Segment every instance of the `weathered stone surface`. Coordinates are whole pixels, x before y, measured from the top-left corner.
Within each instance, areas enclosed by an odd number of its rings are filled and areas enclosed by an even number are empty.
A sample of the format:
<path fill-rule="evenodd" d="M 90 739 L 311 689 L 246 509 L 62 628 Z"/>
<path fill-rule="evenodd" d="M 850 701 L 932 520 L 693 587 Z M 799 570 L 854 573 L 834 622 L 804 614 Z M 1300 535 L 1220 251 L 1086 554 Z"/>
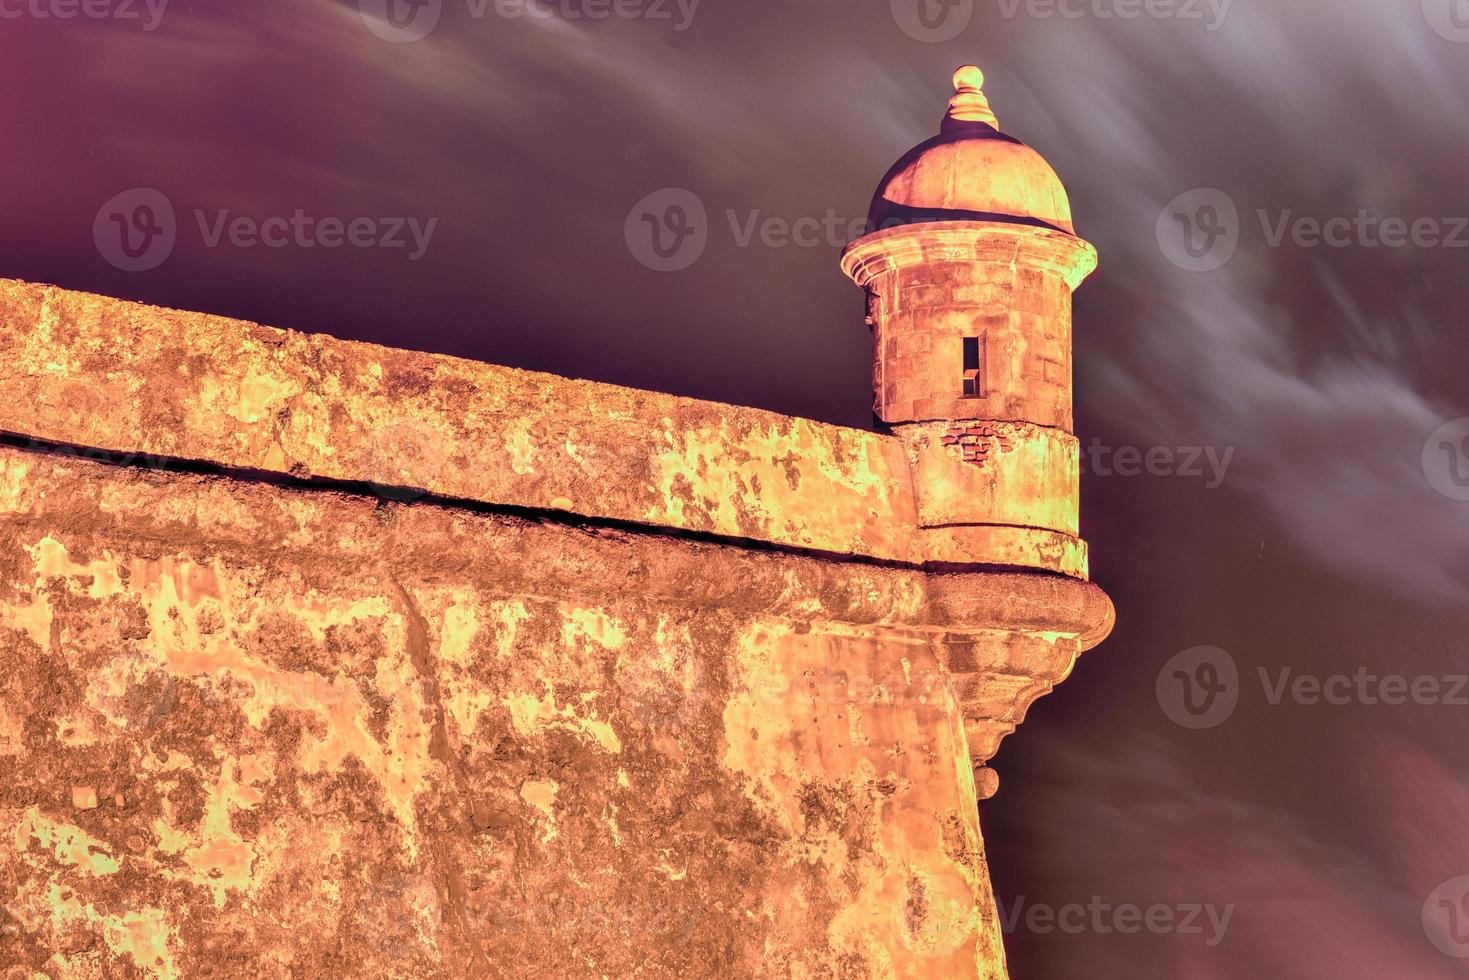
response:
<path fill-rule="evenodd" d="M 1042 529 L 1079 537 L 1079 440 L 1064 431 L 1021 423 L 998 421 L 952 423 L 943 421 L 902 427 L 898 431 L 908 447 L 918 493 L 919 520 L 923 527 L 978 525 Z"/>
<path fill-rule="evenodd" d="M 1066 430 L 1072 429 L 1072 291 L 1096 268 L 1096 250 L 1082 240 L 1055 230 L 977 221 L 949 221 L 885 229 L 855 241 L 843 256 L 843 267 L 856 283 L 873 293 L 869 306 L 876 350 L 875 409 L 882 420 L 895 425 L 944 419 L 1003 419 Z M 963 342 L 966 337 L 981 341 L 978 391 L 965 394 Z"/>
<path fill-rule="evenodd" d="M 924 574 L 723 546 L 148 469 L 122 469 L 58 455 L 0 449 L 0 840 L 0 900 L 8 914 L 4 960 L 58 976 L 326 975 L 391 976 L 712 976 L 998 976 L 1002 961 L 955 689 L 939 665 Z"/>
<path fill-rule="evenodd" d="M 447 497 L 758 540 L 775 544 L 921 563 L 914 535 L 911 479 L 899 445 L 890 437 L 748 409 L 266 327 L 209 315 L 174 311 L 43 286 L 0 280 L 0 412 L 0 429 L 59 442 L 214 463 L 228 467 L 422 489 Z"/>

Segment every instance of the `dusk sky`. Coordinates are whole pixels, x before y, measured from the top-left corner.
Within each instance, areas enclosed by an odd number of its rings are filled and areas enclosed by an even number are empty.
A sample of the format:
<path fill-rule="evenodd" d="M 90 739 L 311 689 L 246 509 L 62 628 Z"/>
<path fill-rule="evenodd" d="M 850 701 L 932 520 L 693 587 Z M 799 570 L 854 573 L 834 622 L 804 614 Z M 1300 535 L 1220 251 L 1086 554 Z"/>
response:
<path fill-rule="evenodd" d="M 871 426 L 870 339 L 859 294 L 837 262 L 885 170 L 938 128 L 957 65 L 979 63 L 1001 128 L 1041 151 L 1068 185 L 1078 233 L 1098 246 L 1102 267 L 1076 297 L 1077 428 L 1083 445 L 1083 521 L 1095 579 L 1118 604 L 1118 629 L 1000 750 L 1001 793 L 980 809 L 1015 978 L 1408 978 L 1469 976 L 1469 853 L 1469 336 L 1469 0 L 757 0 L 431 0 L 394 21 L 383 0 L 97 1 L 74 9 L 53 0 L 0 0 L 0 275 L 305 330 L 729 402 L 858 427 Z M 649 203 L 686 202 L 694 251 L 661 261 L 638 218 Z M 1189 714 L 1180 675 L 1233 687 L 1213 714 Z M 1119 934 L 1115 906 L 1166 906 L 1174 926 Z M 1036 907 L 1112 907 L 1065 931 L 1026 914 Z M 162 235 L 128 254 L 110 223 L 118 214 Z"/>

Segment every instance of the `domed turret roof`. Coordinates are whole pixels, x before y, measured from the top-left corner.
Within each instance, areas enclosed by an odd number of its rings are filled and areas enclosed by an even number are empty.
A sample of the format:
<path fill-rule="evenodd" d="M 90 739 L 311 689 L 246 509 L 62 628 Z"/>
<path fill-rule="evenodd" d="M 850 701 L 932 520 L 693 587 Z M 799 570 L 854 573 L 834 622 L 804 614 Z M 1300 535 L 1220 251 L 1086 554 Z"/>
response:
<path fill-rule="evenodd" d="M 957 221 L 990 221 L 1051 227 L 1075 235 L 1068 196 L 1057 174 L 1035 150 L 999 131 L 998 122 L 982 90 L 984 75 L 976 66 L 964 66 L 954 74 L 955 93 L 939 135 L 910 150 L 885 176 L 875 196 L 868 216 L 874 229 L 926 222 Z"/>

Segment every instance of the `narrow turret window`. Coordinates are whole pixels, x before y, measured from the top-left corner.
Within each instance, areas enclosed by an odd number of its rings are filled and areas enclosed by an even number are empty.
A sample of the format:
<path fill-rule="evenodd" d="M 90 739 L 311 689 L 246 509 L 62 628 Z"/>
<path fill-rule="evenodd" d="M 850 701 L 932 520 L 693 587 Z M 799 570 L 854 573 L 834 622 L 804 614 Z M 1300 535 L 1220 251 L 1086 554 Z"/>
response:
<path fill-rule="evenodd" d="M 982 346 L 980 338 L 963 338 L 963 396 L 967 398 L 979 398 L 984 396 L 982 362 Z"/>

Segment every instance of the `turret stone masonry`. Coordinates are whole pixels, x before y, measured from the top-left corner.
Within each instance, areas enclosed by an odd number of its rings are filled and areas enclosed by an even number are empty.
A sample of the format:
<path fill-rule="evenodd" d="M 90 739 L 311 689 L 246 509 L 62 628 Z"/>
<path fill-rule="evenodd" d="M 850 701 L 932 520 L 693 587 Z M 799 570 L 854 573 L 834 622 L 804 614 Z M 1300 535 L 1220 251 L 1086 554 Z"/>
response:
<path fill-rule="evenodd" d="M 1070 299 L 1096 255 L 1074 232 L 1063 187 L 1039 155 L 999 132 L 977 69 L 962 69 L 942 134 L 902 158 L 876 194 L 872 233 L 849 247 L 842 266 L 868 294 L 879 432 L 853 430 L 752 410 L 281 330 L 18 282 L 0 282 L 0 977 L 1005 977 L 1004 952 L 980 834 L 978 802 L 998 787 L 988 763 L 1027 713 L 1113 625 L 1111 602 L 1090 582 L 1078 524 L 1078 442 L 1072 434 Z"/>

